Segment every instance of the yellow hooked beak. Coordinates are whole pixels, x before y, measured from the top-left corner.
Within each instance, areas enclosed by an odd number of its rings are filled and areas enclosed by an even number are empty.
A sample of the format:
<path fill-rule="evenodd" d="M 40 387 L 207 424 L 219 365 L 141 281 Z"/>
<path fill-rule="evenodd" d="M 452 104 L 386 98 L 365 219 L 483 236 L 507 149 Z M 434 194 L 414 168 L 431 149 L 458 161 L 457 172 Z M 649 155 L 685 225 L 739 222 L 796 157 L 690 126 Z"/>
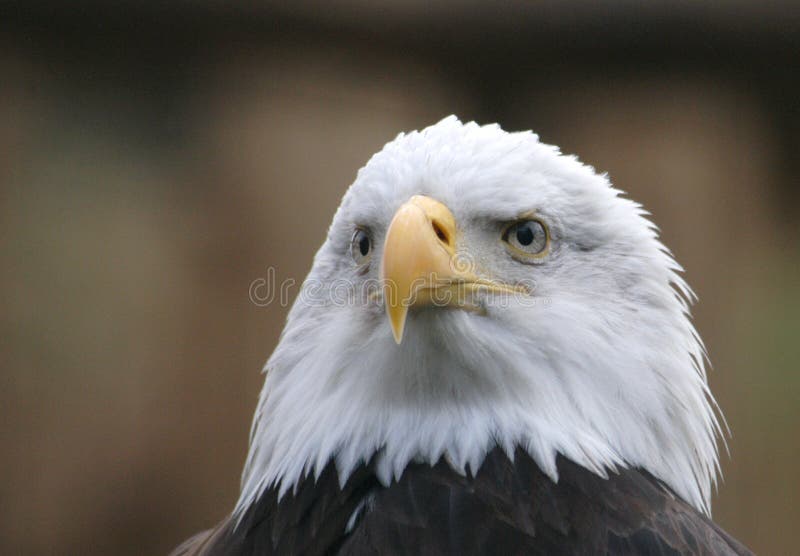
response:
<path fill-rule="evenodd" d="M 455 219 L 451 211 L 442 203 L 426 196 L 416 195 L 398 209 L 388 229 L 384 245 L 380 274 L 383 286 L 386 310 L 395 341 L 401 343 L 409 308 L 415 305 L 444 305 L 472 309 L 478 308 L 469 296 L 479 289 L 507 292 L 519 292 L 522 288 L 509 286 L 488 280 L 478 278 L 469 264 L 456 258 L 455 247 L 457 236 Z"/>

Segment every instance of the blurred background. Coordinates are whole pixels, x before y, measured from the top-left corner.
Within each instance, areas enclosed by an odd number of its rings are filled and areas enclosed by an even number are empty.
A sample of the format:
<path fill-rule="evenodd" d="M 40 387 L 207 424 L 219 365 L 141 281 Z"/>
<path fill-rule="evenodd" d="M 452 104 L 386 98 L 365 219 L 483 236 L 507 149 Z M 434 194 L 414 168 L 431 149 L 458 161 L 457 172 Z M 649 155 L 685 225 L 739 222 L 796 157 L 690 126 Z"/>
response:
<path fill-rule="evenodd" d="M 732 431 L 713 515 L 729 531 L 761 554 L 790 554 L 800 516 L 800 224 L 800 86 L 800 4 L 791 1 L 673 2 L 517 2 L 362 0 L 287 2 L 74 3 L 4 2 L 0 5 L 0 468 L 0 554 L 164 554 L 189 535 L 214 524 L 233 507 L 262 375 L 260 369 L 276 343 L 288 307 L 256 305 L 249 300 L 249 286 L 274 266 L 277 280 L 303 280 L 344 190 L 367 159 L 400 131 L 424 127 L 451 113 L 514 130 L 529 128 L 595 167 L 650 210 L 700 298 L 694 316 L 714 364 L 709 378 Z"/>

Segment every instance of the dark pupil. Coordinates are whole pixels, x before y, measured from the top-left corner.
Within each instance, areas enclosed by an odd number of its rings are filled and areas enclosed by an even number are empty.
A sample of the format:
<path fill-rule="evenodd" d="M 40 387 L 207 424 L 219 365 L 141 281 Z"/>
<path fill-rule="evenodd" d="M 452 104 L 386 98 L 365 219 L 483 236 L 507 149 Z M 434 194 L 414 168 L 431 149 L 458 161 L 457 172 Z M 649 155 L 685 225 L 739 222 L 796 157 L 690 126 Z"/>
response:
<path fill-rule="evenodd" d="M 366 256 L 369 252 L 370 248 L 370 242 L 368 236 L 365 234 L 361 234 L 358 243 L 360 252 L 362 256 Z"/>
<path fill-rule="evenodd" d="M 527 246 L 533 242 L 534 238 L 534 232 L 530 223 L 525 223 L 518 226 L 516 230 L 516 238 L 520 245 Z"/>

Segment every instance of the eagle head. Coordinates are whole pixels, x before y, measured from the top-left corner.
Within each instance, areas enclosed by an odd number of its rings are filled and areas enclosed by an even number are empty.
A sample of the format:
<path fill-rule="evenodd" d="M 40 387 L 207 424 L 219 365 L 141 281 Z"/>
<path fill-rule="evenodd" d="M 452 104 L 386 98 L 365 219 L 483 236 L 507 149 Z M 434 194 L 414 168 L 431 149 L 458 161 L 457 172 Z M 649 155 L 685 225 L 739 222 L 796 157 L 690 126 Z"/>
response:
<path fill-rule="evenodd" d="M 688 307 L 692 294 L 643 209 L 610 185 L 608 178 L 527 132 L 509 133 L 495 125 L 481 126 L 449 117 L 421 131 L 400 135 L 369 160 L 345 195 L 286 323 L 280 342 L 266 366 L 266 378 L 256 414 L 238 509 L 247 508 L 266 488 L 278 486 L 283 493 L 333 460 L 342 484 L 359 464 L 373 460 L 384 485 L 396 480 L 410 462 L 434 463 L 443 458 L 460 473 L 476 473 L 488 451 L 499 446 L 512 458 L 517 447 L 526 451 L 544 472 L 557 481 L 556 455 L 560 454 L 602 476 L 623 465 L 646 469 L 696 508 L 707 513 L 711 488 L 717 472 L 719 424 L 705 378 L 703 346 L 690 320 Z"/>

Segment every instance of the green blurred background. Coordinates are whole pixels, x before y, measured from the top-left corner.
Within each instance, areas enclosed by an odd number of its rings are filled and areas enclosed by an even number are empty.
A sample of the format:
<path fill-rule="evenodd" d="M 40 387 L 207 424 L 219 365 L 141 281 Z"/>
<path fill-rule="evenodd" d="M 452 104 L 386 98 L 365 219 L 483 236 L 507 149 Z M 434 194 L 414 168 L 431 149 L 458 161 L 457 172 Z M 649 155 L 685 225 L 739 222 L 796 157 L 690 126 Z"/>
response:
<path fill-rule="evenodd" d="M 650 210 L 700 298 L 694 314 L 714 366 L 709 378 L 732 431 L 713 514 L 723 526 L 761 554 L 796 554 L 794 535 L 800 520 L 800 376 L 800 183 L 800 88 L 798 82 L 800 7 L 797 2 L 639 2 L 419 2 L 355 0 L 290 4 L 200 1 L 173 3 L 0 3 L 0 302 L 0 554 L 163 554 L 193 532 L 216 523 L 234 505 L 263 364 L 276 342 L 287 308 L 251 304 L 248 287 L 274 266 L 278 279 L 303 279 L 343 192 L 370 155 L 399 132 L 428 125 L 450 113 L 515 129 L 531 129 L 604 172 Z"/>

